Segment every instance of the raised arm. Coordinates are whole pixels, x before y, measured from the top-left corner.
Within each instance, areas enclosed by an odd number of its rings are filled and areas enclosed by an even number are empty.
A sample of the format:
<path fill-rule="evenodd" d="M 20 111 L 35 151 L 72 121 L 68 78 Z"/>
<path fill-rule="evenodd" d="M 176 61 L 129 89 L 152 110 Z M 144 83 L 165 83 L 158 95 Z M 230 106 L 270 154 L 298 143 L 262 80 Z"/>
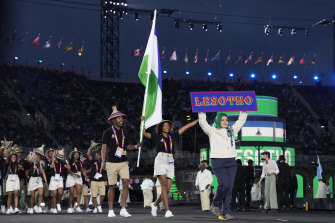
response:
<path fill-rule="evenodd" d="M 180 128 L 178 132 L 179 134 L 180 135 L 181 135 L 188 129 L 194 126 L 198 123 L 198 120 L 196 120 L 192 122 L 190 123 L 189 123 L 181 128 Z"/>
<path fill-rule="evenodd" d="M 91 150 L 93 142 L 93 140 L 91 140 L 91 143 L 89 148 L 87 152 L 87 154 L 88 160 L 92 161 L 93 159 L 92 155 L 91 154 Z"/>
<path fill-rule="evenodd" d="M 206 113 L 201 113 L 203 112 L 199 113 L 198 114 L 199 120 L 199 124 L 200 126 L 207 135 L 210 135 L 212 131 L 212 128 L 208 123 L 206 119 Z"/>
<path fill-rule="evenodd" d="M 233 129 L 234 134 L 237 135 L 239 131 L 240 131 L 242 127 L 245 123 L 247 119 L 248 113 L 244 111 L 241 111 L 238 119 L 232 127 Z"/>
<path fill-rule="evenodd" d="M 149 139 L 151 139 L 151 133 L 146 132 L 146 130 L 147 129 L 143 128 L 143 136 Z M 145 117 L 143 116 L 141 116 L 141 121 L 144 121 L 145 119 Z"/>

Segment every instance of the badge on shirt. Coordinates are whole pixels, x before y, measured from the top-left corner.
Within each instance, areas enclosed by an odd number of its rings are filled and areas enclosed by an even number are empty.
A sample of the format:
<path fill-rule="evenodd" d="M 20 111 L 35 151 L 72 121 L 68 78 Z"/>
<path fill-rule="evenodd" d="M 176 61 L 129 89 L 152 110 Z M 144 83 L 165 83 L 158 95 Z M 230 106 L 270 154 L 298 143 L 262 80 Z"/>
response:
<path fill-rule="evenodd" d="M 11 181 L 14 182 L 16 181 L 16 177 L 17 175 L 16 174 L 12 176 Z"/>
<path fill-rule="evenodd" d="M 112 133 L 111 138 L 113 138 L 114 140 L 115 136 L 114 133 L 113 135 Z"/>
<path fill-rule="evenodd" d="M 122 154 L 122 149 L 119 147 L 118 146 L 115 154 L 116 157 L 121 158 Z"/>
<path fill-rule="evenodd" d="M 169 154 L 168 159 L 168 164 L 173 164 L 174 162 L 173 154 Z"/>
<path fill-rule="evenodd" d="M 55 181 L 59 181 L 60 177 L 60 174 L 55 174 Z"/>
<path fill-rule="evenodd" d="M 103 176 L 102 175 L 101 173 L 96 173 L 94 177 L 94 179 L 98 180 L 99 179 Z"/>

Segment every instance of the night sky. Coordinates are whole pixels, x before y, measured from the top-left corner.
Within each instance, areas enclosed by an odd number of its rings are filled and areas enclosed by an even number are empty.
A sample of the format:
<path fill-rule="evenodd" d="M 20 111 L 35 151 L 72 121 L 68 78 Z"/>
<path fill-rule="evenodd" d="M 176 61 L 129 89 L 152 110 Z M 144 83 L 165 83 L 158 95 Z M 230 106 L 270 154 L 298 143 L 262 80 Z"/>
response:
<path fill-rule="evenodd" d="M 162 62 L 162 70 L 166 70 L 169 77 L 186 77 L 185 70 L 189 71 L 191 77 L 207 77 L 207 71 L 212 72 L 212 78 L 228 77 L 229 73 L 233 73 L 237 76 L 248 78 L 251 73 L 255 73 L 257 79 L 271 80 L 272 74 L 276 74 L 279 80 L 291 80 L 294 73 L 305 83 L 312 83 L 314 75 L 318 74 L 323 83 L 335 84 L 333 65 L 333 26 L 317 26 L 311 29 L 311 35 L 307 38 L 303 31 L 297 31 L 297 35 L 291 36 L 290 31 L 286 30 L 283 36 L 278 36 L 277 30 L 270 30 L 270 35 L 266 36 L 264 32 L 264 25 L 269 24 L 283 26 L 308 27 L 322 19 L 331 19 L 335 13 L 335 1 L 329 0 L 259 0 L 255 1 L 239 0 L 133 0 L 127 0 L 129 8 L 154 9 L 160 9 L 164 8 L 177 9 L 182 12 L 172 14 L 173 18 L 186 18 L 198 20 L 215 20 L 223 22 L 223 30 L 220 34 L 214 25 L 209 25 L 207 33 L 202 29 L 202 25 L 196 24 L 194 30 L 190 31 L 187 24 L 181 24 L 178 29 L 174 27 L 174 19 L 159 16 L 157 20 L 157 28 L 160 51 L 166 46 L 166 58 Z M 3 36 L 0 41 L 1 53 L 1 58 L 6 61 L 13 61 L 14 56 L 18 56 L 21 62 L 36 64 L 39 59 L 43 59 L 43 65 L 58 67 L 63 61 L 66 67 L 78 70 L 83 69 L 86 75 L 100 77 L 100 21 L 99 0 L 75 0 L 69 1 L 39 0 L 3 0 L 1 7 Z M 120 70 L 121 78 L 136 79 L 142 57 L 131 57 L 132 50 L 141 47 L 145 50 L 151 26 L 150 15 L 139 15 L 139 21 L 135 21 L 132 14 L 127 14 L 120 22 Z M 264 64 L 235 65 L 235 60 L 243 50 L 243 61 L 253 51 L 253 61 L 264 52 Z M 207 63 L 203 62 L 208 48 L 210 59 L 221 49 L 221 60 Z M 39 33 L 41 38 L 40 47 L 32 47 L 31 43 Z M 16 29 L 16 40 L 8 44 L 5 39 Z M 52 48 L 44 49 L 42 47 L 51 34 Z M 64 52 L 64 47 L 73 40 L 74 50 L 69 52 Z M 177 51 L 178 61 L 168 61 L 175 47 Z M 18 39 L 28 31 L 27 44 L 21 44 Z M 63 37 L 63 46 L 60 50 L 54 47 L 60 37 Z M 83 57 L 78 57 L 77 51 L 85 40 Z M 226 65 L 225 61 L 230 49 L 232 53 L 232 63 Z M 265 64 L 273 52 L 275 62 L 268 67 Z M 287 66 L 286 64 L 290 56 L 295 56 L 295 65 Z M 193 60 L 196 49 L 199 49 L 199 62 L 195 65 Z M 283 53 L 285 58 L 285 65 L 276 63 Z M 189 60 L 187 66 L 183 60 L 187 48 Z M 307 65 L 312 59 L 316 53 L 316 64 L 312 66 Z M 305 53 L 305 65 L 297 65 Z M 68 2 L 89 3 L 86 5 L 76 4 Z M 184 11 L 191 11 L 200 13 L 190 13 Z M 236 16 L 223 16 L 228 14 Z M 77 8 L 91 9 L 86 10 Z"/>

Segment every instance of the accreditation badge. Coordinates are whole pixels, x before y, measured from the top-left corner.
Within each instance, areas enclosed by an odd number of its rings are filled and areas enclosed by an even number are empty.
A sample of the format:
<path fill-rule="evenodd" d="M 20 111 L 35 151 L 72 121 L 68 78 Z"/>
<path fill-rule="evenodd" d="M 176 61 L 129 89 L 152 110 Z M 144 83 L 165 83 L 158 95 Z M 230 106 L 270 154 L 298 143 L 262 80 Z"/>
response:
<path fill-rule="evenodd" d="M 14 182 L 16 181 L 17 174 L 16 176 L 16 174 L 12 176 L 11 181 Z"/>
<path fill-rule="evenodd" d="M 55 181 L 59 181 L 60 178 L 60 174 L 55 174 L 55 179 L 54 177 Z"/>
<path fill-rule="evenodd" d="M 168 159 L 168 164 L 173 164 L 174 162 L 173 154 L 169 154 Z"/>
<path fill-rule="evenodd" d="M 102 177 L 102 174 L 98 173 L 96 173 L 94 177 L 97 181 L 98 180 Z"/>
<path fill-rule="evenodd" d="M 121 158 L 122 154 L 122 149 L 119 147 L 117 147 L 117 149 L 115 153 L 115 156 L 119 158 Z"/>

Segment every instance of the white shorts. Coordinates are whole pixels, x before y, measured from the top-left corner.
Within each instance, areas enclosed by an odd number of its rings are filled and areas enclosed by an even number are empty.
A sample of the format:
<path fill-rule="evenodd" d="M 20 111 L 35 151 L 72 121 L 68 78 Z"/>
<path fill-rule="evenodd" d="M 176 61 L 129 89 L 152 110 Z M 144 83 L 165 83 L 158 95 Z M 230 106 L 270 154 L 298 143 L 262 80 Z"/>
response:
<path fill-rule="evenodd" d="M 168 156 L 169 158 L 169 153 L 167 153 L 159 152 L 156 157 L 155 159 L 154 168 L 154 177 L 158 176 L 159 175 L 166 175 L 167 178 L 173 179 L 174 175 L 174 163 L 169 164 L 168 161 L 169 163 Z"/>
<path fill-rule="evenodd" d="M 31 177 L 29 181 L 28 187 L 28 191 L 34 191 L 38 189 L 38 188 L 42 188 L 43 190 L 43 185 L 42 178 L 40 177 Z"/>
<path fill-rule="evenodd" d="M 52 176 L 50 180 L 49 186 L 48 190 L 51 191 L 58 190 L 56 189 L 61 188 L 65 187 L 63 185 L 63 178 L 61 177 L 59 177 L 58 181 L 55 180 L 55 176 Z"/>
<path fill-rule="evenodd" d="M 20 190 L 20 182 L 19 178 L 17 174 L 8 174 L 8 177 L 6 183 L 6 192 L 12 192 L 18 190 Z M 11 180 L 13 179 L 14 181 Z"/>
<path fill-rule="evenodd" d="M 72 187 L 76 184 L 82 185 L 82 177 L 79 177 L 79 178 L 71 174 L 68 174 L 66 181 L 66 188 Z M 81 175 L 81 174 L 79 171 L 77 174 Z"/>

